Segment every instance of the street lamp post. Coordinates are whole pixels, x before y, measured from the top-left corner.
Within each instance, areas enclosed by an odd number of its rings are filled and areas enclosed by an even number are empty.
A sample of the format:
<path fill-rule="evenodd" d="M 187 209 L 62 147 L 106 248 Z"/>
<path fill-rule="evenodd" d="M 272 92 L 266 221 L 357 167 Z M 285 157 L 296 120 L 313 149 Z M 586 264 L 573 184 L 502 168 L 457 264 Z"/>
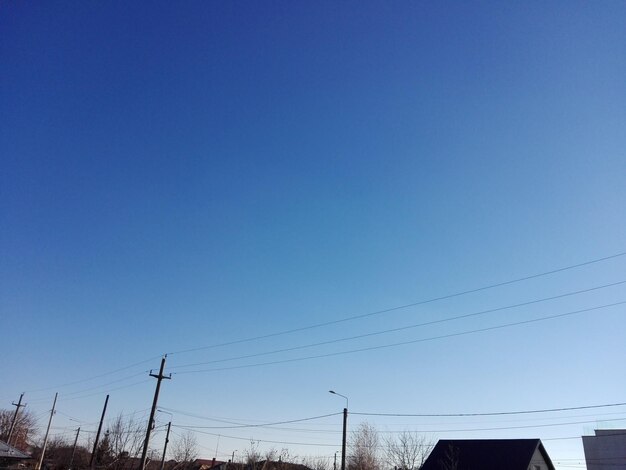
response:
<path fill-rule="evenodd" d="M 170 432 L 171 426 L 171 419 L 168 423 L 163 452 L 162 455 L 160 466 L 160 470 L 164 470 L 165 464 L 166 454 L 169 441 Z M 169 414 L 173 418 L 173 414 L 169 412 L 161 410 L 162 409 L 157 409 L 157 412 L 162 413 Z"/>
<path fill-rule="evenodd" d="M 341 470 L 346 470 L 345 461 L 346 463 L 346 436 L 347 426 L 348 404 L 348 397 L 329 389 L 329 393 L 345 398 L 346 402 L 346 406 L 343 410 L 343 430 L 342 447 L 342 451 Z"/>

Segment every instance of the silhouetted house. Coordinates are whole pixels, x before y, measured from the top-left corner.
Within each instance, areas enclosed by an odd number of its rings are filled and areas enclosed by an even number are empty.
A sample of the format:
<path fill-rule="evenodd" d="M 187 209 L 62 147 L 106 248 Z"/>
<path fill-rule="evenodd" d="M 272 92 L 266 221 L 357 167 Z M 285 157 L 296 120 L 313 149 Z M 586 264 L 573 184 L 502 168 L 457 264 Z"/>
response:
<path fill-rule="evenodd" d="M 439 440 L 421 470 L 503 470 L 556 470 L 543 445 L 539 439 L 486 439 L 484 440 Z"/>
<path fill-rule="evenodd" d="M 6 442 L 0 440 L 0 468 L 4 469 L 7 468 L 16 468 L 26 461 L 30 460 L 32 457 L 16 448 L 7 444 Z"/>

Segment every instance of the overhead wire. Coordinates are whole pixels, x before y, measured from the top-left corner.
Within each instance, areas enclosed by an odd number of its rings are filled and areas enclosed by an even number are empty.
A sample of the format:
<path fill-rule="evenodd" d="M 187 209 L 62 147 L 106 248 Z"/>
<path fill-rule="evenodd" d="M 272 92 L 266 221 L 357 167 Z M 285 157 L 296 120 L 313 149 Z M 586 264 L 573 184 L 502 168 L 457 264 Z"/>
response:
<path fill-rule="evenodd" d="M 560 419 L 577 419 L 589 417 L 593 417 L 597 420 L 599 416 L 614 416 L 619 415 L 626 420 L 626 411 L 614 413 L 600 413 L 580 415 L 541 417 L 523 419 L 488 421 L 469 421 L 463 420 L 463 425 L 493 424 L 493 425 L 506 423 L 533 422 Z M 253 425 L 256 427 L 274 431 L 283 431 L 315 434 L 326 433 L 341 433 L 341 422 L 335 423 L 323 423 L 326 427 L 322 428 L 307 428 L 285 427 L 270 425 Z M 393 425 L 404 427 L 396 430 L 392 429 L 377 430 L 378 433 L 385 434 L 400 434 L 407 431 L 407 429 L 429 426 L 449 426 L 451 422 L 425 422 L 400 425 L 398 423 Z M 224 429 L 233 429 L 233 426 L 202 426 L 192 423 L 183 423 L 177 422 L 178 425 L 196 429 L 213 429 L 217 430 Z M 300 425 L 313 424 L 318 426 L 322 423 L 300 423 Z M 330 429 L 326 426 L 333 426 L 335 429 Z M 390 424 L 385 424 L 385 426 L 393 426 Z M 245 425 L 240 427 L 253 427 Z"/>
<path fill-rule="evenodd" d="M 514 322 L 483 328 L 417 339 L 404 341 L 388 344 L 379 345 L 334 352 L 280 360 L 224 367 L 220 367 L 196 370 L 173 372 L 173 375 L 189 374 L 231 370 L 265 366 L 297 362 L 308 360 L 338 356 L 376 350 L 385 349 L 423 342 L 438 340 L 490 331 L 517 326 L 551 320 L 612 307 L 625 304 L 626 300 L 613 303 L 552 315 L 526 320 Z"/>
<path fill-rule="evenodd" d="M 447 295 L 388 309 L 368 313 L 294 329 L 220 344 L 174 352 L 169 354 L 176 354 L 249 341 L 288 334 L 293 332 L 306 330 L 380 314 L 392 311 L 464 295 L 531 279 L 603 261 L 625 255 L 625 252 L 610 256 L 554 270 L 483 287 Z M 290 362 L 337 355 L 391 347 L 443 338 L 475 333 L 551 319 L 623 304 L 626 302 L 616 302 L 616 303 L 550 316 L 474 330 L 403 342 L 358 349 L 354 350 L 280 361 L 273 361 L 269 363 L 253 364 L 226 368 L 210 369 L 203 371 L 184 371 L 176 373 L 196 373 L 214 370 L 236 369 L 244 367 L 252 367 L 271 364 Z M 50 387 L 29 390 L 30 393 L 58 388 L 66 387 L 116 373 L 145 363 L 161 356 L 155 357 L 88 378 Z M 80 396 L 73 396 L 92 390 L 135 377 L 145 372 L 137 374 L 97 386 L 82 390 L 70 392 L 59 397 L 61 401 L 66 401 L 84 398 L 100 394 L 101 392 Z M 149 382 L 150 378 L 142 381 L 111 389 L 110 391 L 118 390 Z M 621 281 L 616 283 L 583 290 L 576 293 L 589 291 L 620 284 L 626 281 Z M 574 294 L 568 293 L 542 300 L 533 301 L 523 304 L 535 303 Z M 254 426 L 238 424 L 234 427 L 261 427 L 271 425 L 267 423 Z M 461 318 L 490 312 L 476 312 L 457 317 Z M 433 323 L 438 323 L 444 321 L 451 321 L 453 318 L 434 321 Z M 509 306 L 498 309 L 492 309 L 491 311 L 501 310 L 514 307 Z M 289 444 L 285 442 L 268 441 L 268 442 Z M 336 342 L 348 339 L 332 340 L 332 342 Z M 417 327 L 413 325 L 401 329 Z M 74 398 L 63 398 L 68 395 Z M 380 332 L 372 334 L 383 334 Z M 285 423 L 273 423 L 277 424 L 287 424 Z M 296 445 L 299 443 L 291 443 Z"/>
<path fill-rule="evenodd" d="M 471 428 L 449 429 L 440 430 L 438 429 L 430 429 L 426 430 L 422 429 L 414 432 L 437 434 L 473 432 L 496 431 L 543 428 L 593 423 L 595 420 L 589 421 L 579 421 L 564 423 L 555 423 L 534 425 L 520 426 L 495 427 L 485 428 Z M 185 426 L 171 424 L 172 426 L 180 429 L 184 429 L 191 432 L 231 439 L 270 443 L 277 444 L 319 446 L 340 447 L 340 445 L 324 443 L 302 442 L 292 442 L 275 440 L 259 439 L 251 437 L 245 437 L 226 435 L 219 433 L 208 432 Z M 568 436 L 561 438 L 548 438 L 543 440 L 571 439 Z M 606 421 L 621 421 L 626 420 L 626 418 L 612 420 L 603 420 Z M 348 447 L 353 447 L 349 443 Z"/>
<path fill-rule="evenodd" d="M 112 384 L 123 382 L 130 379 L 143 375 L 149 371 L 144 371 L 135 374 L 118 379 L 109 382 L 84 389 L 66 393 L 59 395 L 65 397 L 77 395 L 90 391 L 99 389 L 104 388 Z M 31 400 L 31 402 L 38 400 L 36 398 L 35 400 Z"/>
<path fill-rule="evenodd" d="M 38 392 L 58 389 L 77 384 L 86 382 L 122 371 L 147 363 L 155 359 L 163 356 L 160 355 L 158 356 L 154 356 L 150 358 L 107 372 L 93 376 L 83 379 L 65 383 L 59 384 L 52 386 L 35 389 L 28 390 L 24 393 L 33 393 Z"/>
<path fill-rule="evenodd" d="M 293 333 L 368 317 L 411 307 L 430 303 L 462 296 L 533 279 L 579 268 L 625 256 L 626 251 L 574 264 L 513 279 L 453 293 L 389 308 L 329 321 L 252 337 L 175 351 L 168 353 L 172 355 L 236 344 L 289 334 Z M 62 388 L 86 382 L 117 373 L 149 362 L 163 356 L 158 355 L 106 372 L 78 380 L 35 389 L 28 389 L 26 393 L 32 393 Z"/>
<path fill-rule="evenodd" d="M 458 320 L 487 314 L 510 309 L 517 308 L 590 292 L 625 284 L 626 280 L 616 282 L 602 285 L 557 295 L 489 309 L 419 323 L 405 326 L 371 332 L 357 335 L 301 345 L 262 352 L 200 362 L 178 365 L 168 368 L 171 370 L 210 364 L 220 363 L 251 358 L 280 353 L 311 348 L 319 346 L 332 344 L 391 333 Z"/>
<path fill-rule="evenodd" d="M 190 417 L 194 418 L 207 420 L 224 423 L 229 424 L 242 424 L 235 421 L 227 420 L 224 418 L 206 417 L 188 412 L 178 410 L 166 407 L 159 407 L 157 411 L 163 410 L 167 413 L 179 414 Z"/>
<path fill-rule="evenodd" d="M 563 426 L 583 424 L 594 423 L 598 420 L 585 420 L 583 421 L 577 421 L 562 423 L 549 423 L 530 425 L 509 426 L 499 427 L 477 428 L 444 429 L 438 429 L 420 430 L 420 432 L 441 433 L 450 433 L 488 431 L 514 430 L 521 429 L 532 429 L 539 428 Z M 609 419 L 601 420 L 604 422 L 609 422 L 626 421 L 626 418 L 615 418 L 613 419 Z"/>
<path fill-rule="evenodd" d="M 615 254 L 559 268 L 488 285 L 444 295 L 389 308 L 328 321 L 256 336 L 225 342 L 178 350 L 166 353 L 169 355 L 180 354 L 238 344 L 285 335 L 346 322 L 408 308 L 462 296 L 529 280 L 578 268 L 624 256 L 626 252 L 621 252 Z"/>
<path fill-rule="evenodd" d="M 58 402 L 63 402 L 81 399 L 90 397 L 104 394 L 105 393 L 109 393 L 115 391 L 133 387 L 142 384 L 152 381 L 149 379 L 144 380 L 118 387 L 85 395 L 78 396 L 67 398 L 62 397 L 64 396 L 59 395 Z"/>
<path fill-rule="evenodd" d="M 328 414 L 310 417 L 290 420 L 259 424 L 244 424 L 229 426 L 221 427 L 221 429 L 234 429 L 247 428 L 266 427 L 276 425 L 295 423 L 320 419 L 335 416 L 342 415 L 342 412 L 337 412 Z M 185 427 L 198 428 L 204 428 L 206 427 L 194 426 L 187 426 Z"/>
<path fill-rule="evenodd" d="M 383 413 L 361 412 L 350 412 L 351 415 L 376 416 L 405 417 L 465 417 L 488 416 L 516 415 L 525 414 L 532 414 L 558 412 L 580 410 L 626 406 L 626 402 L 613 403 L 567 407 L 510 411 L 488 412 L 454 413 L 419 414 L 409 413 Z"/>
<path fill-rule="evenodd" d="M 181 429 L 185 429 L 191 432 L 196 433 L 208 435 L 237 440 L 241 440 L 268 443 L 275 444 L 296 445 L 311 446 L 334 447 L 341 447 L 341 444 L 338 445 L 334 444 L 322 443 L 300 442 L 293 442 L 270 440 L 232 436 L 222 434 L 214 433 L 207 432 L 194 429 L 188 429 L 182 426 L 172 424 L 172 426 Z"/>
<path fill-rule="evenodd" d="M 350 413 L 354 415 L 368 416 L 421 417 L 453 417 L 458 418 L 511 415 L 530 414 L 541 414 L 604 408 L 612 408 L 626 405 L 626 402 L 618 402 L 570 407 L 550 408 L 491 412 L 439 413 L 418 414 L 412 413 L 366 413 L 362 412 Z M 597 422 L 596 420 L 582 420 L 554 423 L 546 423 L 510 426 L 477 427 L 453 429 L 424 429 L 425 427 L 440 426 L 447 423 L 423 423 L 416 426 L 420 432 L 439 433 L 462 432 L 526 429 L 573 425 Z M 294 423 L 317 420 L 342 414 L 343 413 L 331 413 L 331 414 L 271 422 L 247 424 L 227 427 L 201 426 L 177 423 L 175 427 L 196 432 L 208 429 L 229 429 L 262 428 L 271 431 L 284 431 L 295 432 L 295 428 L 272 428 L 276 425 Z M 329 430 L 307 430 L 298 431 L 321 433 L 338 433 L 341 431 Z M 611 419 L 602 419 L 603 422 L 625 421 L 626 417 Z M 406 432 L 406 429 L 401 431 L 377 431 L 383 433 L 394 434 Z M 578 418 L 582 416 L 561 417 L 549 418 L 558 419 Z M 224 436 L 220 433 L 206 433 L 210 435 Z M 212 419 L 204 417 L 202 419 Z"/>

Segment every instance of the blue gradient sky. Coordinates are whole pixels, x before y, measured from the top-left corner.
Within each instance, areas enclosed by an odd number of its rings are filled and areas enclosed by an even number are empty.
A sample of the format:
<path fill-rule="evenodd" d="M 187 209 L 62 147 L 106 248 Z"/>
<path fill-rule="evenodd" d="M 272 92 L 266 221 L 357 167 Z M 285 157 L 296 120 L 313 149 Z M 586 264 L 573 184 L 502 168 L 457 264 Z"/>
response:
<path fill-rule="evenodd" d="M 61 412 L 88 422 L 96 420 L 106 392 L 111 391 L 111 414 L 148 408 L 154 383 L 141 372 L 157 365 L 160 354 L 330 321 L 496 283 L 625 251 L 626 241 L 626 3 L 608 2 L 497 2 L 208 2 L 4 3 L 0 8 L 0 311 L 4 333 L 0 408 L 24 391 L 32 409 L 43 416 L 58 388 Z M 625 307 L 620 306 L 540 323 L 362 353 L 267 366 L 174 376 L 163 388 L 162 406 L 195 414 L 245 421 L 278 421 L 341 411 L 342 401 L 327 394 L 329 387 L 348 395 L 355 411 L 434 413 L 549 408 L 624 401 Z M 557 295 L 626 279 L 626 256 L 484 292 L 286 336 L 169 356 L 171 372 L 294 358 L 443 335 L 626 300 L 624 285 L 517 309 L 370 338 L 244 360 L 185 369 L 178 366 L 324 341 Z M 436 429 L 490 428 L 495 420 L 447 421 L 439 428 L 431 421 L 369 419 L 382 430 L 419 429 L 441 438 L 522 437 L 559 438 L 587 433 L 595 424 L 439 434 Z M 336 443 L 341 418 L 321 420 L 316 433 L 253 429 L 237 437 L 293 442 Z M 553 460 L 583 457 L 580 440 L 545 441 Z M 623 428 L 624 407 L 569 419 Z M 300 455 L 332 455 L 336 448 L 274 444 Z M 151 361 L 95 380 L 57 387 L 153 357 Z M 220 438 L 218 458 L 249 443 Z M 202 435 L 203 456 L 212 457 L 218 440 Z M 545 416 L 508 426 L 563 422 L 558 416 Z M 178 413 L 173 422 L 213 425 Z M 75 425 L 58 414 L 59 434 Z M 146 383 L 112 391 L 146 378 Z"/>

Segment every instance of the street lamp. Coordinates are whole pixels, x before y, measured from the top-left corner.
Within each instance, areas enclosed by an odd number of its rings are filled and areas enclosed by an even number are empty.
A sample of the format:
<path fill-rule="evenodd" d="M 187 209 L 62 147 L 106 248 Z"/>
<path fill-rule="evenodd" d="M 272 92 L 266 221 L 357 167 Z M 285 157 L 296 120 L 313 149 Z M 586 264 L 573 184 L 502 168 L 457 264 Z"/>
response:
<path fill-rule="evenodd" d="M 336 392 L 332 390 L 329 390 L 329 393 L 334 394 L 338 396 L 339 396 L 343 397 L 346 401 L 346 408 L 348 408 L 348 397 L 339 393 Z"/>
<path fill-rule="evenodd" d="M 343 410 L 343 428 L 342 449 L 342 453 L 341 470 L 346 470 L 345 464 L 346 458 L 346 435 L 347 425 L 348 403 L 348 397 L 329 389 L 329 393 L 345 398 L 346 402 L 346 406 Z"/>

